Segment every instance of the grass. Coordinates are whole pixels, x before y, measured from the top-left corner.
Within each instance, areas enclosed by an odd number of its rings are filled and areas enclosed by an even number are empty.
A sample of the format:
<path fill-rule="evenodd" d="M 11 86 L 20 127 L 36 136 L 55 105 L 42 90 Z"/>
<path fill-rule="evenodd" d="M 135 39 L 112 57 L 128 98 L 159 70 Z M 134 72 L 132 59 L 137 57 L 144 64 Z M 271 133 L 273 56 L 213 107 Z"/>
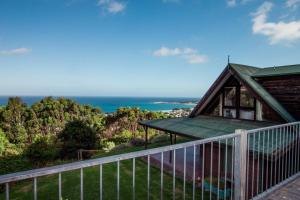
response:
<path fill-rule="evenodd" d="M 99 187 L 100 181 L 99 165 L 94 167 L 84 168 L 84 198 L 89 200 L 100 199 L 100 191 Z M 62 173 L 62 193 L 63 199 L 74 200 L 80 199 L 80 170 L 71 171 Z M 111 163 L 103 165 L 103 199 L 107 199 L 109 200 L 117 198 L 117 167 L 116 163 Z M 38 199 L 47 200 L 58 199 L 58 174 L 54 175 L 37 178 Z M 132 160 L 120 161 L 120 199 L 132 199 L 133 192 L 132 189 Z M 137 200 L 142 199 L 147 199 L 147 164 L 140 158 L 136 159 L 135 196 Z M 26 180 L 11 185 L 10 190 L 10 198 L 17 200 L 25 200 L 33 199 L 33 189 L 31 180 Z M 160 169 L 151 166 L 150 171 L 151 176 L 150 181 L 150 199 L 160 199 L 160 190 L 161 184 Z M 164 199 L 172 199 L 172 190 L 173 180 L 171 175 L 164 173 L 163 177 L 164 181 L 164 188 L 163 193 Z M 183 183 L 180 177 L 176 179 L 176 186 L 175 195 L 176 199 L 182 199 L 183 195 Z M 132 148 L 126 149 L 99 155 L 99 157 L 139 150 L 143 149 L 143 147 L 134 147 Z M 186 185 L 186 199 L 192 199 L 192 184 L 188 183 Z M 196 192 L 196 199 L 201 199 L 201 192 L 197 187 Z M 151 148 L 164 145 L 163 143 L 150 145 Z M 4 193 L 0 193 L 0 199 L 4 199 Z"/>

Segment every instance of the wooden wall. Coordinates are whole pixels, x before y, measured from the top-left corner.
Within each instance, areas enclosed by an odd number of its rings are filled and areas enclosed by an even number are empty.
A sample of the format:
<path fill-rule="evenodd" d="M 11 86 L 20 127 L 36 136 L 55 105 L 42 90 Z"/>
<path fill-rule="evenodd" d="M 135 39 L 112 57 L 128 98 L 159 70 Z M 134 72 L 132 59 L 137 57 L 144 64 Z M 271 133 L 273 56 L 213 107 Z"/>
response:
<path fill-rule="evenodd" d="M 300 75 L 296 75 L 292 76 L 285 76 L 271 77 L 257 78 L 257 81 L 275 98 L 286 108 L 288 112 L 289 112 L 298 120 L 300 120 Z"/>

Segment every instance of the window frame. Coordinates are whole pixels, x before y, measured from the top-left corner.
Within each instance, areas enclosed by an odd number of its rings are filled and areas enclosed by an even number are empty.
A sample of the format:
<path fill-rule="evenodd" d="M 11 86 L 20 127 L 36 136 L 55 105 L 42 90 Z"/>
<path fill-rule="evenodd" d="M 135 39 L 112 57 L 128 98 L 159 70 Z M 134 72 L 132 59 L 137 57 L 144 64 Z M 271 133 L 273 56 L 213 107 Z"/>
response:
<path fill-rule="evenodd" d="M 240 105 L 241 95 L 241 88 L 244 87 L 245 87 L 248 92 L 249 92 L 247 87 L 240 84 L 234 84 L 236 85 L 232 85 L 224 86 L 221 93 L 222 93 L 222 117 L 232 119 L 239 119 L 243 120 L 256 121 L 256 99 L 255 97 L 251 97 L 254 99 L 254 103 L 253 107 L 242 106 Z M 225 88 L 235 88 L 235 99 L 236 97 L 235 105 L 233 106 L 226 106 L 225 103 Z M 241 110 L 248 111 L 253 111 L 254 113 L 254 118 L 252 119 L 241 119 L 240 116 L 240 112 Z M 236 113 L 236 117 L 234 118 L 229 117 L 225 117 L 224 112 L 225 109 L 234 109 Z"/>

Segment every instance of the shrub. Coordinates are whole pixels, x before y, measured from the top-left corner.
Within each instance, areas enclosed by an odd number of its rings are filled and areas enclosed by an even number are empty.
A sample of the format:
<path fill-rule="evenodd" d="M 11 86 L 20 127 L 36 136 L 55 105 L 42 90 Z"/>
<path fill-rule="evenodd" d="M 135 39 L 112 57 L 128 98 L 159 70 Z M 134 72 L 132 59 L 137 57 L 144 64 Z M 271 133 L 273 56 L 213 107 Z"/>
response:
<path fill-rule="evenodd" d="M 17 156 L 12 156 L 0 157 L 0 175 L 17 172 L 27 170 L 32 169 L 32 162 L 31 162 L 25 157 L 21 155 L 15 155 Z"/>
<path fill-rule="evenodd" d="M 7 146 L 8 146 L 8 142 L 9 143 L 7 138 L 6 137 L 6 136 L 2 130 L 1 128 L 0 130 L 0 156 L 3 156 Z"/>
<path fill-rule="evenodd" d="M 144 146 L 145 145 L 145 141 L 143 139 L 139 138 L 136 138 L 131 140 L 131 145 L 134 146 Z"/>
<path fill-rule="evenodd" d="M 14 144 L 8 143 L 6 147 L 4 153 L 3 151 L 3 156 L 16 156 L 22 154 L 24 150 L 23 149 L 23 148 Z"/>
<path fill-rule="evenodd" d="M 114 135 L 110 140 L 114 142 L 116 144 L 128 143 L 131 139 L 133 135 L 131 131 L 127 130 L 123 130 L 120 134 Z"/>
<path fill-rule="evenodd" d="M 37 136 L 34 140 L 32 144 L 28 147 L 25 153 L 29 160 L 36 162 L 40 165 L 43 165 L 50 161 L 52 161 L 56 159 L 58 155 L 58 151 L 56 146 L 52 139 L 51 138 L 47 136 Z"/>
<path fill-rule="evenodd" d="M 76 157 L 77 155 L 77 151 L 80 149 L 90 150 L 96 148 L 98 140 L 98 135 L 96 131 L 92 128 L 86 125 L 86 123 L 82 121 L 77 120 L 67 123 L 64 130 L 58 135 L 58 137 L 62 143 L 62 148 L 61 155 L 64 157 Z"/>
<path fill-rule="evenodd" d="M 106 140 L 102 142 L 101 145 L 102 149 L 106 152 L 108 152 L 112 150 L 115 146 L 115 143 L 112 141 L 108 141 Z"/>
<path fill-rule="evenodd" d="M 0 157 L 10 156 L 14 156 L 18 155 L 22 153 L 22 147 L 21 149 L 20 144 L 17 145 L 9 143 L 9 142 L 4 132 L 0 128 Z"/>

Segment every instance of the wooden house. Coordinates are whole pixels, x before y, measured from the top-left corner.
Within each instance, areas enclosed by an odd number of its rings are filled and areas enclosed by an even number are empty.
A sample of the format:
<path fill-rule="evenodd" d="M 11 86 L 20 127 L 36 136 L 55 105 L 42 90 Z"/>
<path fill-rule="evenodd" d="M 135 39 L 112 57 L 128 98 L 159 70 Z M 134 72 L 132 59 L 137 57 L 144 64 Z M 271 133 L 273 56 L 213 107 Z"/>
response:
<path fill-rule="evenodd" d="M 146 129 L 151 128 L 166 132 L 171 135 L 171 143 L 174 143 L 172 137 L 176 139 L 176 135 L 197 139 L 203 139 L 227 134 L 234 133 L 236 129 L 243 129 L 247 130 L 300 120 L 300 65 L 278 66 L 262 68 L 237 64 L 229 63 L 223 71 L 194 108 L 189 117 L 185 118 L 172 118 L 168 119 L 144 121 L 139 123 Z M 249 195 L 258 193 L 260 188 L 267 184 L 272 184 L 265 182 L 258 182 L 258 177 L 262 175 L 261 170 L 267 170 L 265 166 L 271 166 L 278 161 L 272 159 L 275 153 L 277 159 L 280 156 L 284 157 L 288 151 L 291 151 L 292 147 L 287 151 L 283 151 L 283 146 L 270 145 L 278 139 L 276 135 L 270 138 L 265 138 L 260 141 L 254 138 L 249 139 L 250 158 L 248 161 L 248 170 L 250 174 L 248 181 L 248 191 Z M 218 176 L 218 169 L 221 168 L 221 176 L 229 181 L 233 177 L 232 170 L 230 163 L 234 162 L 231 156 L 232 150 L 230 144 L 234 141 L 225 141 L 220 144 L 214 144 L 199 148 L 200 159 L 205 159 L 205 166 L 199 168 L 197 175 L 201 174 L 202 169 L 206 176 L 213 173 L 213 176 Z M 257 149 L 258 142 L 265 142 L 266 149 Z M 258 162 L 263 159 L 267 164 L 263 166 Z M 277 173 L 273 168 L 273 176 Z M 146 142 L 148 140 L 146 130 Z M 225 168 L 228 172 L 223 172 Z M 224 158 L 226 152 L 226 161 Z"/>

